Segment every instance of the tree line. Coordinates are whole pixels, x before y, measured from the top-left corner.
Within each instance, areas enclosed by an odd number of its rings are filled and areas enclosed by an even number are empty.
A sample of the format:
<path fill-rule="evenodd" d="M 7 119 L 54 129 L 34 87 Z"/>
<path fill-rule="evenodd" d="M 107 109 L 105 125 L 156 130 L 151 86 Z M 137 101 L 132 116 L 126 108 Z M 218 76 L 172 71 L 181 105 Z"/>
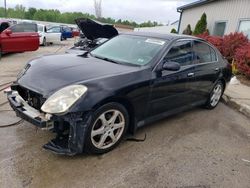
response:
<path fill-rule="evenodd" d="M 88 13 L 78 12 L 63 12 L 63 13 L 56 9 L 37 9 L 33 7 L 27 8 L 22 5 L 17 5 L 13 8 L 8 8 L 7 11 L 7 17 L 12 18 L 35 20 L 53 22 L 66 23 L 71 24 L 75 24 L 74 20 L 77 18 L 81 17 L 93 19 L 97 20 L 104 23 L 115 24 L 121 24 L 130 26 L 135 27 L 150 27 L 163 25 L 155 21 L 149 21 L 142 23 L 136 23 L 135 21 L 123 20 L 120 19 L 116 20 L 112 18 L 108 17 L 109 18 L 100 17 L 102 18 L 96 18 L 96 16 Z M 0 7 L 0 17 L 5 17 L 5 11 L 4 7 Z"/>

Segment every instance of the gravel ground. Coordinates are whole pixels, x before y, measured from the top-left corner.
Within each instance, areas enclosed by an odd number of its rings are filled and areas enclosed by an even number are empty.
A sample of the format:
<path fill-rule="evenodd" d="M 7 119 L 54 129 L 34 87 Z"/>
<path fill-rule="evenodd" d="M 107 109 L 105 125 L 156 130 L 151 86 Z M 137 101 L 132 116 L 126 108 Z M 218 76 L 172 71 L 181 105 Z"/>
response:
<path fill-rule="evenodd" d="M 142 137 L 147 134 L 146 141 L 138 143 L 126 141 L 122 142 L 117 149 L 103 155 L 79 155 L 72 157 L 54 155 L 40 147 L 53 136 L 50 132 L 38 130 L 31 124 L 24 122 L 19 125 L 0 129 L 1 144 L 0 149 L 0 188 L 31 187 L 109 187 L 171 187 L 185 188 L 189 187 L 202 188 L 218 187 L 235 188 L 245 188 L 250 187 L 250 123 L 249 119 L 225 105 L 221 103 L 215 110 L 208 110 L 197 108 L 171 117 L 144 127 L 137 132 L 136 137 Z M 64 53 L 64 50 L 71 46 L 73 41 L 64 41 L 62 46 L 41 47 L 38 51 L 18 54 L 5 55 L 0 62 L 0 84 L 14 80 L 16 75 L 28 60 L 40 55 L 50 53 Z M 0 122 L 11 122 L 16 117 L 12 111 L 0 112 Z M 1 91 L 0 96 L 0 104 L 7 100 Z M 8 105 L 0 106 L 0 110 L 6 110 L 10 109 Z"/>

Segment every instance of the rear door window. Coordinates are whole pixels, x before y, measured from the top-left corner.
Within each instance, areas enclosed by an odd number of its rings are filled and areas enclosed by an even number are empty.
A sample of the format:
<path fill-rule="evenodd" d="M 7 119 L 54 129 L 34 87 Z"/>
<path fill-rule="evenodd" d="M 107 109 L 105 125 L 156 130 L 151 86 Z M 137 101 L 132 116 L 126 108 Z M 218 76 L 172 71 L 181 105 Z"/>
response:
<path fill-rule="evenodd" d="M 195 56 L 194 61 L 196 64 L 203 63 L 213 62 L 217 60 L 217 58 L 215 50 L 207 44 L 201 41 L 194 41 L 193 48 Z"/>
<path fill-rule="evenodd" d="M 69 27 L 65 27 L 63 28 L 64 32 L 71 32 L 71 29 Z"/>
<path fill-rule="evenodd" d="M 60 33 L 61 32 L 60 27 L 53 27 L 49 29 L 48 28 L 47 32 L 52 33 Z"/>
<path fill-rule="evenodd" d="M 215 51 L 212 47 L 210 47 L 211 55 L 211 60 L 212 62 L 217 61 L 217 55 Z"/>
<path fill-rule="evenodd" d="M 192 42 L 189 40 L 184 40 L 180 41 L 177 41 L 172 47 L 169 51 L 167 55 L 165 56 L 164 60 L 170 62 L 176 62 L 180 64 L 182 66 L 188 65 L 192 64 L 193 60 Z"/>
<path fill-rule="evenodd" d="M 22 23 L 14 25 L 11 27 L 9 28 L 11 29 L 13 33 L 22 32 L 37 32 L 38 30 L 37 24 Z"/>

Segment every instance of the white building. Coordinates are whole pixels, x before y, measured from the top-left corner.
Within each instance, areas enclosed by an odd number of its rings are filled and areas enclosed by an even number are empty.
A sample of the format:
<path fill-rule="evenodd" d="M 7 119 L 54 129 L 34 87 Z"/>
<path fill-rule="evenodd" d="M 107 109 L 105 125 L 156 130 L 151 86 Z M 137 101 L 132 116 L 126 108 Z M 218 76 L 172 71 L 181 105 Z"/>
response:
<path fill-rule="evenodd" d="M 166 34 L 170 33 L 173 28 L 177 31 L 178 27 L 178 25 L 179 21 L 176 21 L 168 25 L 164 26 L 147 27 L 135 28 L 134 27 L 134 31 L 149 32 L 153 32 Z"/>
<path fill-rule="evenodd" d="M 210 34 L 218 36 L 222 36 L 231 32 L 242 32 L 247 35 L 250 40 L 250 0 L 200 0 L 193 3 L 188 4 L 177 8 L 177 11 L 180 12 L 180 20 L 178 30 L 179 33 L 182 33 L 189 23 L 191 26 L 192 30 L 194 30 L 196 24 L 199 19 L 204 12 L 206 13 L 207 17 L 208 28 L 210 32 Z"/>

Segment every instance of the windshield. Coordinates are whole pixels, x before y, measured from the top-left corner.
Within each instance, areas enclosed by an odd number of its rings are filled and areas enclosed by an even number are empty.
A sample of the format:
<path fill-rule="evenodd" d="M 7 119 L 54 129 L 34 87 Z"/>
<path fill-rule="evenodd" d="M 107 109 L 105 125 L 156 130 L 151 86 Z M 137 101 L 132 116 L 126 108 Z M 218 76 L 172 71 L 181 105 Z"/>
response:
<path fill-rule="evenodd" d="M 120 35 L 108 41 L 102 45 L 91 52 L 92 55 L 98 58 L 115 61 L 121 63 L 127 63 L 135 65 L 145 65 L 149 63 L 163 47 L 166 41 L 159 39 L 143 37 L 139 36 L 124 35 Z"/>

